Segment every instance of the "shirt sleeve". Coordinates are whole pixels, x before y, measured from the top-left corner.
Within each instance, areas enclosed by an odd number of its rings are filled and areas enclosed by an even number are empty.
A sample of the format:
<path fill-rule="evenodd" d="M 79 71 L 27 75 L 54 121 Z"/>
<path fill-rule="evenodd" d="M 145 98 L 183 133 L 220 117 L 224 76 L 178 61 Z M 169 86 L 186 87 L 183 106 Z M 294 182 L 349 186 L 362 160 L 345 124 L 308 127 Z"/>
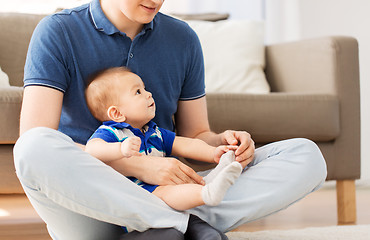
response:
<path fill-rule="evenodd" d="M 200 42 L 198 37 L 194 31 L 188 26 L 189 28 L 188 40 L 187 42 L 188 44 L 186 54 L 187 52 L 187 58 L 186 73 L 185 80 L 183 84 L 181 94 L 179 100 L 184 101 L 189 100 L 193 100 L 205 96 L 205 80 L 204 63 L 203 54 Z"/>
<path fill-rule="evenodd" d="M 67 37 L 63 30 L 62 24 L 56 16 L 48 16 L 42 19 L 35 29 L 30 42 L 27 55 L 24 72 L 24 86 L 35 85 L 40 85 L 54 88 L 63 92 L 68 88 L 68 84 L 70 80 L 69 68 L 70 58 L 66 39 Z"/>
<path fill-rule="evenodd" d="M 175 133 L 171 131 L 161 128 L 159 128 L 160 132 L 161 132 L 163 141 L 164 149 L 166 156 L 170 156 L 172 152 L 172 149 L 175 137 Z"/>
<path fill-rule="evenodd" d="M 115 142 L 120 142 L 119 138 L 117 136 L 114 132 L 114 130 L 110 128 L 103 125 L 104 126 L 100 126 L 92 135 L 89 140 L 96 138 L 98 138 L 110 143 Z M 123 140 L 126 139 L 125 137 Z"/>

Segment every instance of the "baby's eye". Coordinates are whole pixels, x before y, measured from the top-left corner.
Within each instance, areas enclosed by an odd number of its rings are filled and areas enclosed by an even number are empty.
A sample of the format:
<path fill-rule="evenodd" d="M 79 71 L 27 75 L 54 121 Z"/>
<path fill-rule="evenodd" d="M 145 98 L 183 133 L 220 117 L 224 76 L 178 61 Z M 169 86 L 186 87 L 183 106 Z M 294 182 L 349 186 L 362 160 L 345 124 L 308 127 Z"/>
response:
<path fill-rule="evenodd" d="M 141 90 L 139 89 L 137 89 L 136 94 L 137 95 L 141 94 Z"/>

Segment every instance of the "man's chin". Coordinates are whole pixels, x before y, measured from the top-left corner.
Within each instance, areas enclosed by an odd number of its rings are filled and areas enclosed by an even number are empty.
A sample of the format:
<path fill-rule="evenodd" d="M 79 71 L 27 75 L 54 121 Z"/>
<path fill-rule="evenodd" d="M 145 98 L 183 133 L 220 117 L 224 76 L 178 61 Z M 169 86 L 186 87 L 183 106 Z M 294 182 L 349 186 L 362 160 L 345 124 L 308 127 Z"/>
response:
<path fill-rule="evenodd" d="M 139 18 L 138 16 L 137 22 L 138 22 L 142 24 L 147 24 L 153 21 L 154 18 L 156 14 L 145 14 L 141 15 Z"/>

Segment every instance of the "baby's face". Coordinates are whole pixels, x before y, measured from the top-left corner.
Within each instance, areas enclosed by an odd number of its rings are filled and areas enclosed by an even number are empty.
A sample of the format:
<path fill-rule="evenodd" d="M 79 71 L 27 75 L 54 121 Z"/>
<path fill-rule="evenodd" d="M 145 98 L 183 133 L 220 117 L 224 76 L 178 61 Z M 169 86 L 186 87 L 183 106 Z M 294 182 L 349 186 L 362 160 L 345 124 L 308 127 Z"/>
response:
<path fill-rule="evenodd" d="M 117 86 L 116 90 L 120 91 L 120 102 L 118 107 L 120 111 L 124 114 L 126 118 L 125 122 L 136 128 L 140 128 L 154 118 L 156 109 L 154 100 L 151 93 L 145 90 L 145 87 L 143 82 L 139 76 L 133 73 L 126 73 L 123 77 L 125 78 L 119 86 Z"/>

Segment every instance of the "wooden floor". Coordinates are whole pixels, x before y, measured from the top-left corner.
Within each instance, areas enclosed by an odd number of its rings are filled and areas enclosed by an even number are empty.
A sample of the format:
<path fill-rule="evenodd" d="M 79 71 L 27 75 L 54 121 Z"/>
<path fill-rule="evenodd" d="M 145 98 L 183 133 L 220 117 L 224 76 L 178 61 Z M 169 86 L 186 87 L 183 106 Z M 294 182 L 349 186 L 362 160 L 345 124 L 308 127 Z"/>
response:
<path fill-rule="evenodd" d="M 309 227 L 333 226 L 337 224 L 336 207 L 336 200 L 335 185 L 329 182 L 323 188 L 316 192 L 311 194 L 302 200 L 288 208 L 280 212 L 270 216 L 242 226 L 236 229 L 238 231 L 255 231 L 281 229 L 295 229 Z M 28 201 L 22 195 L 8 197 L 0 196 L 0 240 L 50 240 L 45 226 L 37 215 L 32 209 Z M 366 184 L 361 186 L 357 186 L 356 196 L 357 202 L 357 224 L 370 224 L 370 211 L 369 207 L 370 199 L 370 185 Z M 22 220 L 13 216 L 22 216 Z"/>
<path fill-rule="evenodd" d="M 319 190 L 309 195 L 305 198 L 286 209 L 275 214 L 259 220 L 244 225 L 234 230 L 239 231 L 252 231 L 273 230 L 277 229 L 281 230 L 290 229 L 296 229 L 310 227 L 314 227 L 333 226 L 337 225 L 337 216 L 336 199 L 335 182 L 328 182 Z M 370 224 L 370 185 L 367 183 L 356 187 L 357 217 L 357 225 Z"/>

